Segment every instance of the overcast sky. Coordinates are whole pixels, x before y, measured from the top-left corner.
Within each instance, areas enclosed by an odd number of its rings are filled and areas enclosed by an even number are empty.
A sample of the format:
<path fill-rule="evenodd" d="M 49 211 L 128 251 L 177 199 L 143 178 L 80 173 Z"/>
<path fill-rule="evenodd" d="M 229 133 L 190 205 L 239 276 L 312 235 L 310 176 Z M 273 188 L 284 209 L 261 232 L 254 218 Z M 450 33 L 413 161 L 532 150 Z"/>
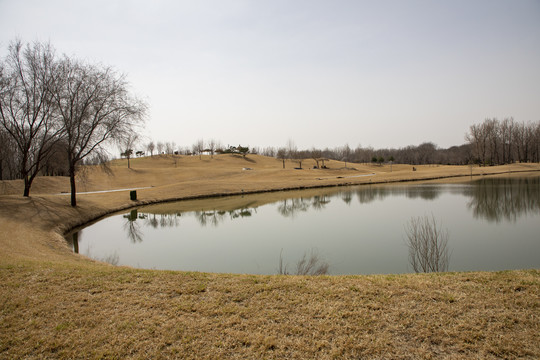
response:
<path fill-rule="evenodd" d="M 361 1 L 329 0 L 229 0 L 150 0 L 142 1 L 0 0 L 0 55 L 5 56 L 9 42 L 18 37 L 26 42 L 50 41 L 58 53 L 112 66 L 127 75 L 134 93 L 147 100 L 150 108 L 145 134 L 154 141 L 175 141 L 178 146 L 190 146 L 199 138 L 220 140 L 224 145 L 283 146 L 291 138 L 299 148 L 349 146 L 400 147 L 431 141 L 441 147 L 463 144 L 469 126 L 492 117 L 502 118 L 512 116 L 518 121 L 540 121 L 540 0 Z"/>

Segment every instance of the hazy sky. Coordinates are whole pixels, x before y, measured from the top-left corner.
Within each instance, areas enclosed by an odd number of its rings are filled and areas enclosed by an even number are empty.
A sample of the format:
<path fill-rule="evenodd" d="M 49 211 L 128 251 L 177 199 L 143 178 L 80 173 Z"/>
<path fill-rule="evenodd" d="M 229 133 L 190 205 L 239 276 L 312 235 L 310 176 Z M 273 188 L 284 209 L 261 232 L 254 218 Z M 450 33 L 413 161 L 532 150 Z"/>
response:
<path fill-rule="evenodd" d="M 192 0 L 100 1 L 42 0 L 0 0 L 0 55 L 5 56 L 9 42 L 18 37 L 24 41 L 50 41 L 59 53 L 113 66 L 127 75 L 134 92 L 151 105 L 145 134 L 156 141 L 175 141 L 178 146 L 190 146 L 199 138 L 220 140 L 224 145 L 284 146 L 290 137 L 299 148 L 349 146 L 400 147 L 431 140 L 442 148 L 462 144 L 469 126 L 490 117 L 502 118 L 512 116 L 518 121 L 540 121 L 540 1 L 524 0 L 373 1 L 317 0 Z"/>

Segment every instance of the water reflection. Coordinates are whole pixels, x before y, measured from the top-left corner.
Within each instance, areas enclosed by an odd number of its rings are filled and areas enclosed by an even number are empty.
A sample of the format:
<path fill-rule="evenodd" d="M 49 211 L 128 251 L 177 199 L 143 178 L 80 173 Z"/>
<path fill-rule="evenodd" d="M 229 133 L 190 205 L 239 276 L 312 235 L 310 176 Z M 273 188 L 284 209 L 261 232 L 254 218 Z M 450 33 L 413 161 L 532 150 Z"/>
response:
<path fill-rule="evenodd" d="M 241 218 L 251 217 L 256 212 L 256 208 L 242 208 L 228 211 L 220 210 L 195 211 L 194 214 L 201 226 L 205 226 L 210 225 L 217 227 L 221 223 L 228 219 L 232 220 L 236 219 Z"/>
<path fill-rule="evenodd" d="M 114 251 L 113 253 L 103 257 L 93 256 L 90 245 L 89 243 L 88 247 L 84 253 L 84 255 L 97 260 L 108 263 L 112 265 L 118 265 L 120 260 L 118 252 Z M 66 237 L 67 242 L 73 249 L 74 253 L 79 254 L 79 244 L 82 240 L 81 232 L 78 231 L 71 234 Z"/>
<path fill-rule="evenodd" d="M 281 202 L 278 207 L 278 211 L 282 216 L 286 217 L 295 218 L 298 214 L 303 212 L 307 212 L 310 207 L 310 199 L 298 198 L 294 198 L 290 199 L 286 199 Z"/>
<path fill-rule="evenodd" d="M 313 197 L 311 202 L 313 209 L 318 210 L 323 210 L 330 202 L 329 195 L 317 195 Z"/>
<path fill-rule="evenodd" d="M 411 199 L 435 200 L 442 194 L 443 190 L 440 186 L 428 186 L 424 185 L 420 186 L 400 185 L 392 185 L 388 186 L 376 186 L 358 187 L 355 193 L 360 204 L 366 204 L 378 200 L 382 200 L 389 196 L 404 196 Z"/>
<path fill-rule="evenodd" d="M 467 207 L 472 211 L 474 217 L 496 222 L 503 220 L 515 221 L 519 216 L 540 210 L 540 178 L 488 178 L 462 185 L 421 185 L 367 186 L 353 187 L 330 193 L 323 193 L 309 197 L 290 198 L 279 201 L 276 208 L 279 214 L 288 218 L 295 218 L 301 214 L 306 213 L 311 209 L 319 211 L 324 210 L 333 198 L 338 198 L 349 206 L 355 197 L 360 204 L 367 204 L 377 201 L 382 201 L 387 197 L 404 196 L 411 199 L 435 200 L 448 191 L 468 197 Z M 142 241 L 140 227 L 136 221 L 141 220 L 152 228 L 165 227 L 178 227 L 182 216 L 194 216 L 201 226 L 211 226 L 216 227 L 225 221 L 252 217 L 257 213 L 257 206 L 250 207 L 245 204 L 240 208 L 229 210 L 203 210 L 188 212 L 159 213 L 145 212 L 145 208 L 136 209 L 122 216 L 126 219 L 125 227 L 130 239 L 135 243 Z"/>
<path fill-rule="evenodd" d="M 74 253 L 78 254 L 79 252 L 79 232 L 75 232 L 66 237 L 68 244 L 73 249 Z"/>
<path fill-rule="evenodd" d="M 350 205 L 353 198 L 353 192 L 351 191 L 344 191 L 341 197 L 342 201 L 348 205 Z"/>
<path fill-rule="evenodd" d="M 472 188 L 468 189 L 470 193 L 466 194 L 471 198 L 466 206 L 472 211 L 475 218 L 482 218 L 492 222 L 498 223 L 504 220 L 515 222 L 518 217 L 530 213 L 535 213 L 539 211 L 540 207 L 540 178 L 500 178 L 496 179 L 483 179 L 476 182 Z"/>
<path fill-rule="evenodd" d="M 143 234 L 140 227 L 140 224 L 135 221 L 138 219 L 138 213 L 137 209 L 133 209 L 135 210 L 131 210 L 129 214 L 123 215 L 123 218 L 127 220 L 124 224 L 124 228 L 127 232 L 128 236 L 132 243 L 138 243 L 143 241 Z M 148 215 L 144 214 L 140 214 L 142 220 Z"/>
<path fill-rule="evenodd" d="M 258 194 L 193 202 L 168 203 L 143 207 L 101 221 L 94 225 L 105 224 L 98 230 L 85 229 L 84 244 L 80 233 L 74 233 L 68 240 L 75 251 L 88 252 L 87 256 L 104 261 L 139 267 L 201 271 L 272 274 L 276 272 L 276 256 L 280 249 L 287 249 L 288 263 L 280 259 L 279 273 L 294 273 L 301 269 L 312 269 L 315 257 L 304 249 L 320 248 L 336 274 L 397 273 L 415 270 L 411 260 L 404 225 L 409 218 L 431 212 L 452 232 L 452 270 L 492 270 L 537 267 L 536 253 L 539 245 L 537 239 L 537 219 L 540 214 L 540 178 L 485 178 L 478 181 L 462 184 L 427 184 L 375 185 L 322 189 L 282 193 Z M 427 248 L 419 253 L 427 256 L 432 253 Z M 438 271 L 446 269 L 446 265 L 437 267 Z M 502 222 L 499 226 L 490 222 Z M 179 228 L 168 231 L 164 228 Z"/>
<path fill-rule="evenodd" d="M 410 199 L 420 198 L 424 200 L 435 200 L 446 191 L 449 191 L 470 197 L 467 207 L 472 211 L 474 217 L 494 222 L 500 222 L 501 220 L 514 221 L 519 217 L 531 213 L 537 213 L 540 209 L 540 178 L 487 178 L 472 182 L 467 185 L 425 186 L 363 187 L 358 187 L 355 192 L 358 201 L 362 204 L 367 204 L 377 200 L 382 200 L 389 196 L 403 195 Z"/>

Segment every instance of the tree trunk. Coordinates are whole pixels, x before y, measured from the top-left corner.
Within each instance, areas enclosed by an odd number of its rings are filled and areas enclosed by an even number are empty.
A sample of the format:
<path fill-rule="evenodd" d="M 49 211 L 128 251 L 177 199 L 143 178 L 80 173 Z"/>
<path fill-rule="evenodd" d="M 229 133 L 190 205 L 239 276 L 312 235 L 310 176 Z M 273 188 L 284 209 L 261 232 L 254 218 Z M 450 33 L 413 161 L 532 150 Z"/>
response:
<path fill-rule="evenodd" d="M 76 202 L 76 192 L 75 173 L 75 168 L 74 166 L 70 166 L 69 173 L 70 178 L 71 196 L 71 205 L 72 207 L 76 207 L 77 203 Z"/>
<path fill-rule="evenodd" d="M 31 185 L 31 182 L 28 176 L 26 175 L 24 178 L 24 189 L 23 196 L 25 197 L 29 197 L 29 193 Z"/>

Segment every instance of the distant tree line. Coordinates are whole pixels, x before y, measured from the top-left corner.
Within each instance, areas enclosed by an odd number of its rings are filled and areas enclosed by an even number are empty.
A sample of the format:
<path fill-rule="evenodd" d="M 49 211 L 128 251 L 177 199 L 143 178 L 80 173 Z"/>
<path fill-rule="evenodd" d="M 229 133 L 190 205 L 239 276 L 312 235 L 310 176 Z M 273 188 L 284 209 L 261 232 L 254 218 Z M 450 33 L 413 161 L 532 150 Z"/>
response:
<path fill-rule="evenodd" d="M 317 167 L 324 168 L 326 160 L 335 160 L 344 162 L 345 168 L 348 163 L 362 163 L 367 164 L 371 163 L 380 164 L 390 162 L 415 165 L 422 164 L 467 164 L 470 158 L 470 145 L 466 144 L 459 146 L 454 146 L 447 149 L 438 148 L 434 143 L 428 142 L 423 143 L 417 146 L 412 145 L 402 148 L 389 148 L 375 149 L 372 147 L 365 147 L 359 146 L 355 148 L 345 145 L 340 147 L 319 149 L 315 148 L 302 150 L 298 150 L 291 140 L 285 147 L 275 148 L 271 147 L 261 148 L 254 148 L 252 152 L 267 156 L 275 157 L 282 160 L 284 165 L 286 160 L 290 160 L 297 163 L 302 168 L 301 161 L 307 159 L 311 159 L 315 161 Z"/>
<path fill-rule="evenodd" d="M 150 156 L 154 156 L 154 150 L 159 155 L 180 155 L 197 156 L 202 157 L 202 155 L 209 155 L 213 157 L 216 154 L 239 154 L 245 156 L 250 152 L 249 147 L 240 145 L 236 146 L 230 146 L 225 147 L 217 140 L 213 139 L 206 141 L 202 139 L 198 139 L 191 147 L 176 147 L 176 142 L 154 142 L 153 140 L 146 144 L 146 149 Z M 137 151 L 140 155 L 144 155 L 145 153 L 141 151 Z"/>
<path fill-rule="evenodd" d="M 432 142 L 425 142 L 418 145 L 411 145 L 401 148 L 387 148 L 377 149 L 359 146 L 355 148 L 345 145 L 340 147 L 319 149 L 315 148 L 299 150 L 293 140 L 289 140 L 284 147 L 256 147 L 250 148 L 241 146 L 224 148 L 219 141 L 213 140 L 206 142 L 200 138 L 191 148 L 186 147 L 174 150 L 174 143 L 157 143 L 158 153 L 202 156 L 204 154 L 212 155 L 216 154 L 241 152 L 244 156 L 248 153 L 264 155 L 282 160 L 284 168 L 286 160 L 294 162 L 301 168 L 303 160 L 310 159 L 316 161 L 316 167 L 324 168 L 326 160 L 335 160 L 344 162 L 345 168 L 348 163 L 380 164 L 389 162 L 414 165 L 427 164 L 462 165 L 470 164 L 487 165 L 497 165 L 515 162 L 540 162 L 540 122 L 518 123 L 511 118 L 507 118 L 502 121 L 495 119 L 486 119 L 483 123 L 472 125 L 465 136 L 466 143 L 461 145 L 442 149 Z M 147 149 L 152 155 L 155 147 L 153 140 L 147 145 Z"/>
<path fill-rule="evenodd" d="M 33 180 L 39 175 L 66 175 L 70 177 L 72 206 L 76 206 L 75 173 L 85 159 L 98 162 L 103 161 L 104 146 L 112 141 L 130 146 L 128 140 L 134 137 L 136 126 L 143 122 L 147 107 L 145 103 L 130 94 L 125 76 L 117 73 L 113 68 L 88 63 L 66 56 L 58 57 L 51 45 L 38 42 L 24 45 L 19 39 L 9 44 L 7 57 L 0 59 L 0 179 L 24 179 L 24 196 L 29 196 Z"/>
<path fill-rule="evenodd" d="M 540 122 L 517 122 L 512 118 L 506 118 L 501 121 L 495 118 L 491 119 L 487 118 L 483 123 L 472 125 L 466 135 L 466 139 L 469 143 L 471 147 L 471 155 L 474 162 L 483 165 L 494 165 L 505 164 L 515 162 L 540 162 Z"/>

